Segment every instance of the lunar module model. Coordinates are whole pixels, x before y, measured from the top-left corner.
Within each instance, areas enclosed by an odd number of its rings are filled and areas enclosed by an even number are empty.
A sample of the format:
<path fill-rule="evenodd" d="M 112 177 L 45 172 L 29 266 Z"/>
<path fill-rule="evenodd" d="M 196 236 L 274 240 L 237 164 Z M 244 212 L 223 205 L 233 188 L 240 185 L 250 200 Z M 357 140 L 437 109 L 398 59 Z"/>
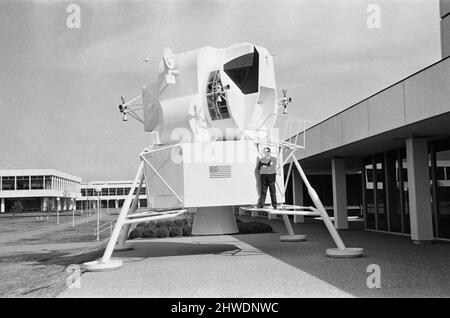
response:
<path fill-rule="evenodd" d="M 314 215 L 321 216 L 339 248 L 326 250 L 329 256 L 359 256 L 363 250 L 346 248 L 334 227 L 314 190 L 310 185 L 295 156 L 295 152 L 305 147 L 299 145 L 297 138 L 304 122 L 297 121 L 287 116 L 287 107 L 291 100 L 283 89 L 283 97 L 278 101 L 275 79 L 273 56 L 266 48 L 248 43 L 238 43 L 222 49 L 208 47 L 177 54 L 166 48 L 158 66 L 158 74 L 154 82 L 142 88 L 142 94 L 127 102 L 123 97 L 119 109 L 125 121 L 131 117 L 141 122 L 149 136 L 149 146 L 140 153 L 140 163 L 133 185 L 121 211 L 102 260 L 85 264 L 88 270 L 103 270 L 115 268 L 121 265 L 121 261 L 110 258 L 113 251 L 128 248 L 125 242 L 132 223 L 175 218 L 189 210 L 195 210 L 192 235 L 232 234 L 238 232 L 234 214 L 235 207 L 246 207 L 249 211 L 258 201 L 260 176 L 256 168 L 258 159 L 264 147 L 269 147 L 279 163 L 276 176 L 277 201 L 283 204 L 287 180 L 284 180 L 283 165 L 289 164 L 288 179 L 293 165 L 297 168 L 306 185 L 316 207 L 306 207 L 281 205 L 279 209 L 259 209 L 282 216 L 289 234 L 284 240 L 305 240 L 305 235 L 294 235 L 288 215 Z M 135 213 L 140 189 L 145 181 L 149 210 L 141 213 Z M 143 117 L 139 116 L 138 111 L 142 111 Z"/>

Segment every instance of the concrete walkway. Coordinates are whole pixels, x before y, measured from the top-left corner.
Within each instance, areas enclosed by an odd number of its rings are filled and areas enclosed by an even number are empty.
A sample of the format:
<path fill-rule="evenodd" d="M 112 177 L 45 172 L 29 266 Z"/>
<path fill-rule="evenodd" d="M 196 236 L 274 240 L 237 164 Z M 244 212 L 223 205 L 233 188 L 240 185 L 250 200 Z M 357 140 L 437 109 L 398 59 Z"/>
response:
<path fill-rule="evenodd" d="M 355 259 L 331 259 L 325 256 L 325 249 L 335 246 L 321 221 L 294 225 L 297 234 L 307 234 L 308 242 L 280 242 L 279 236 L 285 232 L 282 221 L 256 220 L 271 224 L 278 233 L 159 239 L 133 241 L 136 250 L 117 253 L 113 256 L 123 258 L 124 264 L 121 269 L 110 272 L 95 273 L 89 272 L 82 275 L 80 289 L 67 289 L 59 297 L 335 297 L 450 297 L 450 243 L 439 242 L 429 245 L 414 245 L 409 237 L 362 231 L 359 222 L 351 222 L 352 229 L 339 232 L 348 247 L 364 247 L 364 257 Z M 367 287 L 368 267 L 373 263 L 381 268 L 381 288 L 372 288 Z M 239 217 L 247 222 L 251 218 Z"/>
<path fill-rule="evenodd" d="M 351 297 L 351 295 L 311 275 L 285 263 L 231 236 L 221 236 L 176 238 L 135 241 L 135 251 L 116 253 L 125 263 L 120 270 L 108 272 L 86 273 L 81 276 L 81 289 L 69 289 L 62 293 L 59 297 L 226 297 Z"/>

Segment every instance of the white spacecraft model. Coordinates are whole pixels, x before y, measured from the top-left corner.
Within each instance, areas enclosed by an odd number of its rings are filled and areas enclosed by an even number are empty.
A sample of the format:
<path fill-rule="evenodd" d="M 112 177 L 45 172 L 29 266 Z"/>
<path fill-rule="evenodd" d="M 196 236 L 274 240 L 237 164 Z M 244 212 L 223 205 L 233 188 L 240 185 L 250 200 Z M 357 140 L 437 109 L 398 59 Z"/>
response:
<path fill-rule="evenodd" d="M 177 54 L 166 48 L 158 67 L 158 74 L 154 82 L 142 88 L 142 94 L 126 103 L 124 96 L 119 107 L 125 121 L 130 116 L 144 124 L 144 131 L 149 132 L 149 145 L 140 155 L 141 163 L 129 194 L 120 214 L 102 260 L 85 266 L 91 270 L 99 270 L 121 266 L 110 259 L 117 241 L 122 248 L 126 248 L 125 241 L 131 224 L 146 221 L 173 218 L 192 208 L 196 209 L 192 235 L 230 234 L 238 232 L 234 214 L 235 207 L 256 205 L 259 196 L 260 178 L 256 168 L 257 159 L 264 147 L 269 147 L 279 163 L 276 175 L 277 203 L 284 203 L 286 181 L 283 175 L 283 166 L 290 160 L 289 172 L 294 164 L 306 185 L 316 207 L 300 207 L 283 205 L 280 210 L 266 210 L 267 213 L 274 213 L 282 215 L 289 233 L 288 240 L 305 240 L 305 235 L 294 235 L 287 215 L 316 215 L 322 217 L 338 247 L 327 251 L 328 255 L 343 256 L 360 256 L 363 250 L 346 248 L 330 220 L 317 195 L 308 182 L 295 156 L 295 152 L 302 148 L 297 141 L 301 126 L 293 130 L 294 121 L 287 117 L 287 106 L 293 100 L 286 96 L 287 92 L 283 89 L 283 97 L 278 101 L 275 80 L 273 58 L 266 48 L 248 43 L 238 43 L 222 49 L 208 47 Z M 137 199 L 133 201 L 133 193 L 137 184 L 138 192 L 145 180 L 150 211 L 135 214 Z M 281 128 L 275 125 L 284 119 L 288 124 Z M 143 119 L 138 115 L 137 110 L 143 110 Z M 138 104 L 132 104 L 139 99 L 143 101 Z M 278 114 L 279 108 L 283 108 L 282 114 Z"/>
<path fill-rule="evenodd" d="M 224 49 L 217 49 L 208 47 L 175 55 L 166 47 L 163 59 L 159 66 L 159 74 L 156 82 L 143 88 L 142 93 L 143 105 L 152 105 L 144 109 L 144 130 L 151 133 L 153 148 L 142 155 L 145 164 L 145 174 L 150 205 L 154 209 L 197 208 L 192 234 L 219 234 L 234 233 L 238 232 L 232 207 L 242 205 L 256 204 L 258 197 L 258 178 L 255 178 L 255 161 L 258 156 L 258 142 L 254 137 L 265 138 L 274 125 L 274 120 L 265 120 L 272 114 L 277 113 L 278 105 L 274 73 L 273 58 L 265 58 L 271 54 L 264 48 L 247 43 L 239 43 Z M 277 194 L 279 202 L 284 202 L 283 177 L 279 168 L 277 178 L 278 189 Z M 283 153 L 274 147 L 273 151 L 281 163 Z"/>

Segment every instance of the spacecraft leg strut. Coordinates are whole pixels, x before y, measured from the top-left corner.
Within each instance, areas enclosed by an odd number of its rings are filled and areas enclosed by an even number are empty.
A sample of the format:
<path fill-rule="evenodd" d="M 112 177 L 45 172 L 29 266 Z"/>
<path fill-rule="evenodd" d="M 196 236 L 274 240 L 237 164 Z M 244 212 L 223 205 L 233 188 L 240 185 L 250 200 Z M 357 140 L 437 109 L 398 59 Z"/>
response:
<path fill-rule="evenodd" d="M 326 250 L 326 254 L 330 257 L 341 258 L 346 258 L 359 257 L 363 255 L 363 248 L 354 248 L 346 247 L 339 234 L 329 217 L 321 201 L 316 192 L 311 185 L 308 180 L 295 155 L 293 155 L 293 161 L 303 181 L 307 188 L 309 194 L 315 206 L 327 228 L 335 243 L 338 248 L 330 248 Z"/>
<path fill-rule="evenodd" d="M 123 205 L 104 253 L 101 259 L 83 264 L 83 268 L 89 271 L 106 271 L 118 269 L 122 266 L 122 261 L 111 257 L 119 238 L 123 228 L 124 229 L 120 243 L 116 250 L 120 250 L 129 249 L 125 244 L 130 224 L 141 222 L 146 222 L 154 220 L 172 219 L 188 210 L 185 209 L 160 212 L 149 212 L 132 214 L 136 210 L 139 191 L 142 185 L 144 177 L 144 161 L 141 160 L 138 170 L 126 199 Z M 138 190 L 133 203 L 133 195 L 138 183 Z"/>

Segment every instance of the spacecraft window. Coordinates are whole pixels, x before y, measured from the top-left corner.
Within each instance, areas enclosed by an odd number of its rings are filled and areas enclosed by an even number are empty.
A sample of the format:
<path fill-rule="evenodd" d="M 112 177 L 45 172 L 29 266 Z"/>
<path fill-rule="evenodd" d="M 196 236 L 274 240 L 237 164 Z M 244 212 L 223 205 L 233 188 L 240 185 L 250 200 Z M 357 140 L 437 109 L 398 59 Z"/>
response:
<path fill-rule="evenodd" d="M 208 109 L 212 120 L 220 120 L 230 118 L 228 107 L 228 101 L 227 94 L 223 87 L 220 77 L 219 69 L 210 73 L 208 80 L 207 89 L 206 93 Z"/>
<path fill-rule="evenodd" d="M 258 92 L 259 71 L 259 54 L 255 47 L 254 52 L 240 56 L 230 61 L 224 65 L 224 71 L 233 81 L 239 88 L 243 94 L 249 94 Z"/>

